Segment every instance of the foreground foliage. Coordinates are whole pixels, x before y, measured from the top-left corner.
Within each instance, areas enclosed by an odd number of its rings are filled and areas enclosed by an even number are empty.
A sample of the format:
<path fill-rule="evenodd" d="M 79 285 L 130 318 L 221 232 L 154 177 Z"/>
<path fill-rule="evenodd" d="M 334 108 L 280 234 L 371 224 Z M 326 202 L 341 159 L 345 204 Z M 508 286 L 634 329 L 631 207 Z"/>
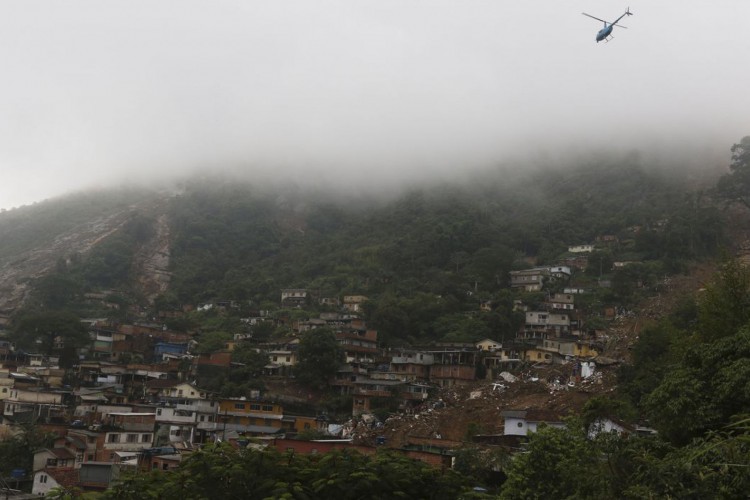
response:
<path fill-rule="evenodd" d="M 150 498 L 169 500 L 192 500 L 218 498 L 233 499 L 366 499 L 415 498 L 455 500 L 465 488 L 459 475 L 450 470 L 442 471 L 395 453 L 382 452 L 369 457 L 359 453 L 336 452 L 323 455 L 298 455 L 267 450 L 236 449 L 225 442 L 207 446 L 186 459 L 176 471 L 164 473 L 159 471 L 132 474 L 105 493 L 104 498 L 121 500 Z"/>

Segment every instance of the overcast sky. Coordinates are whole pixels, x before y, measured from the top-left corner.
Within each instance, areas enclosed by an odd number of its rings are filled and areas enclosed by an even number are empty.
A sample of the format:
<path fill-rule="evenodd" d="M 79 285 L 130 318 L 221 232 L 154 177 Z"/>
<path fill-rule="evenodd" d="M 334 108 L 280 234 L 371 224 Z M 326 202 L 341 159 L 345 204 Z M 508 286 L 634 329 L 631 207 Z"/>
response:
<path fill-rule="evenodd" d="M 26 204 L 80 188 L 136 179 L 157 180 L 173 173 L 234 167 L 266 175 L 288 173 L 300 179 L 326 179 L 377 185 L 387 179 L 407 180 L 448 171 L 456 174 L 531 152 L 553 156 L 560 151 L 686 148 L 701 161 L 728 161 L 730 146 L 750 133 L 750 2 L 742 0 L 595 0 L 299 0 L 163 0 L 0 0 L 0 209 Z M 614 21 L 630 2 L 632 13 L 609 44 L 594 42 L 601 25 L 580 12 Z"/>

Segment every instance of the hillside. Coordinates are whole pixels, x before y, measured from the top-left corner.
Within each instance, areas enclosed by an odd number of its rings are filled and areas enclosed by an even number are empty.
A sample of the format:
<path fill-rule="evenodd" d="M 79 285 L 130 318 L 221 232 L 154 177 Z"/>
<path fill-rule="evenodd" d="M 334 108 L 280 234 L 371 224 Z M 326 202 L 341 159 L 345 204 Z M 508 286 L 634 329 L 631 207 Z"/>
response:
<path fill-rule="evenodd" d="M 9 314 L 21 307 L 65 307 L 86 316 L 108 314 L 84 303 L 85 293 L 114 292 L 134 309 L 174 309 L 216 300 L 234 300 L 262 309 L 277 308 L 281 288 L 312 289 L 319 298 L 356 294 L 369 296 L 368 318 L 380 332 L 381 340 L 410 338 L 423 341 L 443 337 L 456 330 L 456 317 L 477 309 L 479 301 L 492 301 L 496 313 L 474 328 L 478 335 L 503 337 L 514 333 L 508 282 L 508 271 L 535 264 L 562 262 L 570 245 L 590 243 L 607 234 L 620 243 L 604 247 L 591 257 L 598 265 L 576 275 L 577 284 L 588 287 L 602 279 L 616 280 L 612 290 L 602 290 L 590 305 L 592 313 L 606 302 L 629 306 L 654 290 L 665 274 L 680 273 L 688 262 L 712 256 L 725 242 L 719 213 L 706 198 L 627 157 L 617 162 L 591 164 L 563 169 L 539 169 L 511 177 L 502 171 L 490 171 L 468 180 L 407 191 L 387 197 L 303 189 L 291 184 L 273 187 L 226 179 L 199 179 L 185 183 L 179 194 L 121 191 L 54 200 L 0 214 L 0 309 Z M 627 272 L 613 273 L 610 268 L 614 259 L 639 262 Z M 639 290 L 632 286 L 633 279 L 641 283 Z"/>
<path fill-rule="evenodd" d="M 92 249 L 112 236 L 138 213 L 156 210 L 163 202 L 154 193 L 129 190 L 121 190 L 110 192 L 82 193 L 0 213 L 0 311 L 10 313 L 22 305 L 28 297 L 35 281 L 53 272 L 61 261 L 86 256 Z"/>

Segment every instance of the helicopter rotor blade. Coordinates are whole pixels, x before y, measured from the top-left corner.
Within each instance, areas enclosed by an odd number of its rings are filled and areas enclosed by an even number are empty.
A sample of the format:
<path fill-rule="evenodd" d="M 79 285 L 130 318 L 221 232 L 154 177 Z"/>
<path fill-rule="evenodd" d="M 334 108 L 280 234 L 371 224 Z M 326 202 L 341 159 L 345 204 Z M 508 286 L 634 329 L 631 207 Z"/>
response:
<path fill-rule="evenodd" d="M 604 20 L 586 13 L 585 12 L 581 13 L 585 16 L 592 18 L 601 22 L 609 24 L 608 23 L 608 22 Z"/>
<path fill-rule="evenodd" d="M 612 26 L 622 28 L 628 29 L 628 28 L 622 25 L 618 24 Z"/>

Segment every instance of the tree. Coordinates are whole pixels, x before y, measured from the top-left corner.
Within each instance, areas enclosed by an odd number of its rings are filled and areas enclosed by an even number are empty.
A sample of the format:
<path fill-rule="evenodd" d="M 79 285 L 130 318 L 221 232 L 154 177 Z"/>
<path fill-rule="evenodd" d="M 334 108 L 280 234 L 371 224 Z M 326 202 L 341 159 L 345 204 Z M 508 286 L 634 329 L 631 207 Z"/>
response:
<path fill-rule="evenodd" d="M 750 270 L 735 258 L 724 263 L 719 274 L 707 288 L 699 301 L 698 308 L 698 326 L 702 341 L 709 341 L 735 334 L 739 329 L 750 321 Z"/>
<path fill-rule="evenodd" d="M 750 208 L 750 136 L 744 136 L 739 143 L 735 144 L 731 147 L 732 156 L 730 166 L 730 173 L 726 174 L 720 178 L 717 184 L 717 190 L 721 196 L 728 200 L 742 203 L 745 207 Z"/>
<path fill-rule="evenodd" d="M 380 452 L 372 456 L 346 451 L 316 455 L 282 454 L 272 450 L 235 449 L 227 443 L 206 445 L 193 453 L 175 470 L 168 474 L 158 471 L 124 474 L 119 481 L 102 494 L 103 499 L 132 500 L 147 498 L 174 500 L 221 498 L 230 498 L 254 500 L 271 499 L 326 499 L 357 500 L 395 498 L 421 498 L 439 500 L 457 499 L 465 488 L 461 476 L 451 470 L 443 471 L 397 453 Z"/>
<path fill-rule="evenodd" d="M 231 334 L 223 331 L 215 331 L 211 332 L 208 332 L 201 334 L 195 352 L 199 354 L 206 354 L 216 352 L 225 348 L 225 344 L 233 338 Z"/>
<path fill-rule="evenodd" d="M 607 478 L 603 470 L 606 466 L 594 442 L 588 439 L 585 430 L 579 421 L 569 420 L 563 429 L 550 427 L 543 425 L 536 432 L 529 435 L 528 445 L 525 452 L 514 455 L 506 471 L 507 479 L 502 488 L 500 498 L 505 500 L 520 499 L 611 498 Z"/>
<path fill-rule="evenodd" d="M 46 433 L 39 427 L 30 423 L 23 423 L 19 425 L 20 432 L 10 437 L 6 436 L 0 438 L 0 478 L 6 478 L 10 476 L 13 469 L 23 469 L 28 472 L 32 471 L 33 467 L 33 455 L 35 451 L 41 448 L 50 446 L 56 437 L 54 434 Z"/>
<path fill-rule="evenodd" d="M 322 388 L 326 386 L 329 379 L 335 375 L 342 360 L 342 351 L 334 332 L 327 328 L 317 328 L 306 333 L 300 341 L 298 353 L 299 360 L 295 370 L 296 377 L 303 384 L 317 388 Z"/>
<path fill-rule="evenodd" d="M 746 326 L 738 334 L 722 338 L 712 343 L 696 345 L 688 349 L 679 366 L 668 373 L 652 393 L 646 397 L 644 406 L 653 423 L 660 433 L 677 445 L 687 444 L 692 438 L 703 436 L 707 431 L 715 431 L 728 424 L 738 415 L 747 413 L 750 406 L 750 391 L 747 386 L 747 381 L 750 377 L 750 326 Z"/>
<path fill-rule="evenodd" d="M 14 337 L 19 346 L 28 349 L 39 349 L 47 355 L 60 354 L 60 366 L 64 368 L 70 367 L 77 360 L 76 349 L 87 345 L 90 341 L 87 331 L 76 314 L 66 311 L 51 311 L 39 313 L 27 312 L 17 321 L 14 330 Z M 61 348 L 55 340 L 61 341 Z"/>

